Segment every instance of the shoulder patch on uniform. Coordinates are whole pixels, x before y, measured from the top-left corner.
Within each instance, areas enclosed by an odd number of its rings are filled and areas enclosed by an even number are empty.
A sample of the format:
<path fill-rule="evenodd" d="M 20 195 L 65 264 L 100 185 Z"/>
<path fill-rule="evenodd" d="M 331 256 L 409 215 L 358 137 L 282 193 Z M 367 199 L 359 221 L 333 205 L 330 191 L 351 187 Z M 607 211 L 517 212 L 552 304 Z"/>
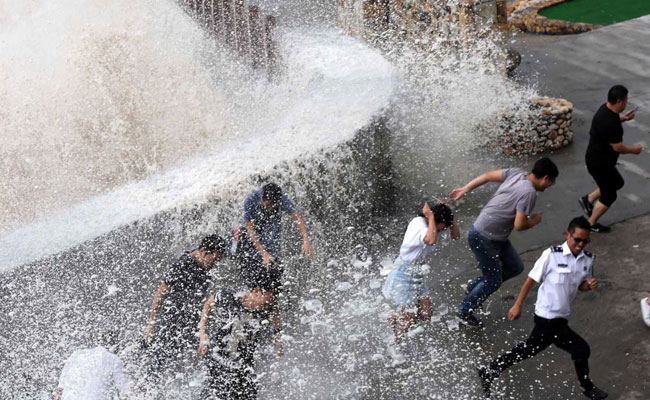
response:
<path fill-rule="evenodd" d="M 583 252 L 586 256 L 591 258 L 595 258 L 595 255 L 592 253 L 588 251 L 584 251 L 583 249 Z"/>
<path fill-rule="evenodd" d="M 563 247 L 561 246 L 552 246 L 551 249 L 554 252 L 563 252 Z"/>

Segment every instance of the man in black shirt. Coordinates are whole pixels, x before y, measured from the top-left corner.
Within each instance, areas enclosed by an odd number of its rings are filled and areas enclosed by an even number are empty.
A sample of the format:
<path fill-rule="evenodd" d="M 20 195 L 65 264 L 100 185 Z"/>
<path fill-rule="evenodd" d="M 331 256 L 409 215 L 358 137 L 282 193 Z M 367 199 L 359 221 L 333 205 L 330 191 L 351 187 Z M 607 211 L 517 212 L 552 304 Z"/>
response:
<path fill-rule="evenodd" d="M 599 218 L 604 214 L 617 198 L 616 192 L 623 187 L 624 183 L 623 179 L 615 167 L 620 154 L 639 154 L 642 150 L 641 144 L 627 145 L 623 143 L 623 131 L 622 122 L 629 121 L 635 117 L 635 109 L 622 114 L 627 105 L 628 97 L 628 91 L 623 85 L 616 85 L 609 90 L 607 102 L 600 107 L 593 117 L 590 132 L 590 139 L 585 158 L 588 171 L 597 184 L 597 188 L 592 192 L 578 200 L 591 225 L 591 232 L 609 232 L 611 228 L 598 223 Z"/>
<path fill-rule="evenodd" d="M 256 288 L 251 291 L 236 292 L 231 289 L 219 289 L 204 303 L 199 330 L 199 354 L 208 356 L 207 362 L 209 373 L 208 381 L 202 395 L 204 399 L 241 400 L 255 399 L 257 395 L 256 376 L 254 372 L 255 352 L 265 329 L 271 326 L 270 321 L 273 301 L 272 292 Z M 210 342 L 207 330 L 209 319 L 211 340 Z M 211 342 L 213 347 L 209 353 L 207 350 Z"/>
<path fill-rule="evenodd" d="M 208 273 L 227 252 L 229 247 L 226 241 L 217 235 L 210 235 L 202 240 L 199 248 L 183 255 L 169 269 L 163 277 L 154 295 L 147 326 L 144 332 L 144 340 L 152 350 L 154 357 L 154 367 L 158 369 L 169 360 L 181 358 L 185 350 L 195 346 L 196 342 L 195 334 L 200 318 L 201 305 L 205 298 L 211 283 Z"/>

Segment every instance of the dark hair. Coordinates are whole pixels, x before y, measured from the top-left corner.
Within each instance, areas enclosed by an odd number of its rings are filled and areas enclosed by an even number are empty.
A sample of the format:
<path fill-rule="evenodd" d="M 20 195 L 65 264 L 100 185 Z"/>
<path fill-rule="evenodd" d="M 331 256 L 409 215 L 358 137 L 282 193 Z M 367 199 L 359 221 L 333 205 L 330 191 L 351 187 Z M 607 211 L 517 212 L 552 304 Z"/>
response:
<path fill-rule="evenodd" d="M 618 101 L 622 101 L 626 99 L 628 96 L 628 89 L 621 85 L 616 85 L 611 88 L 610 88 L 608 92 L 607 101 L 612 104 L 616 104 Z"/>
<path fill-rule="evenodd" d="M 204 250 L 210 253 L 218 253 L 222 255 L 226 255 L 229 247 L 225 239 L 215 234 L 204 237 L 201 242 L 199 248 Z"/>
<path fill-rule="evenodd" d="M 590 226 L 590 222 L 583 216 L 579 216 L 581 217 L 576 217 L 571 220 L 568 226 L 567 230 L 570 234 L 574 232 L 576 227 L 581 229 L 590 230 L 591 224 Z"/>
<path fill-rule="evenodd" d="M 273 204 L 279 204 L 282 198 L 282 190 L 277 184 L 273 183 L 269 183 L 262 186 L 261 196 L 262 200 L 269 201 Z"/>
<path fill-rule="evenodd" d="M 536 162 L 532 170 L 533 175 L 538 179 L 548 176 L 551 180 L 555 180 L 559 174 L 559 170 L 555 164 L 551 159 L 547 157 L 543 157 Z"/>
<path fill-rule="evenodd" d="M 434 200 L 428 200 L 422 202 L 419 208 L 418 216 L 423 217 L 425 216 L 422 212 L 425 202 L 433 212 L 436 223 L 444 223 L 445 227 L 449 227 L 453 220 L 453 214 L 449 206 Z"/>

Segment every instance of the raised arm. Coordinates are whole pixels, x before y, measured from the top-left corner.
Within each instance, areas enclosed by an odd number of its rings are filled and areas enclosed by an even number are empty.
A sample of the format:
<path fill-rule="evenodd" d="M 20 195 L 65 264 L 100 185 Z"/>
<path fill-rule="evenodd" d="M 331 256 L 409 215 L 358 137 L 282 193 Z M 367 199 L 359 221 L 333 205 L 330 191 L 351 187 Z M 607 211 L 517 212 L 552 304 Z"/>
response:
<path fill-rule="evenodd" d="M 314 258 L 314 252 L 310 242 L 309 233 L 304 219 L 299 211 L 295 211 L 290 214 L 292 219 L 298 228 L 302 237 L 303 241 L 302 249 L 304 254 L 309 258 Z"/>
<path fill-rule="evenodd" d="M 466 193 L 470 192 L 474 189 L 488 182 L 503 182 L 503 169 L 499 170 L 494 170 L 486 172 L 476 177 L 469 182 L 464 186 L 454 189 L 449 195 L 451 200 L 457 200 L 464 196 Z"/>
<path fill-rule="evenodd" d="M 209 343 L 209 338 L 207 334 L 207 325 L 212 308 L 214 304 L 215 299 L 214 295 L 211 295 L 204 304 L 202 309 L 199 327 L 199 343 L 198 352 L 201 356 L 206 354 Z"/>
<path fill-rule="evenodd" d="M 144 332 L 144 338 L 146 342 L 150 341 L 155 329 L 155 324 L 156 318 L 160 305 L 162 299 L 166 293 L 168 288 L 166 282 L 162 281 L 155 292 L 154 295 L 151 306 L 150 314 L 149 315 L 147 325 Z"/>
<path fill-rule="evenodd" d="M 424 243 L 431 246 L 437 243 L 438 234 L 436 224 L 435 217 L 432 211 L 426 202 L 423 207 L 422 211 L 427 222 L 427 230 L 423 239 Z"/>
<path fill-rule="evenodd" d="M 521 314 L 521 308 L 525 299 L 530 291 L 535 285 L 537 282 L 533 279 L 531 277 L 527 277 L 526 281 L 523 284 L 518 297 L 513 306 L 508 313 L 508 318 L 511 320 L 515 320 L 519 318 Z"/>

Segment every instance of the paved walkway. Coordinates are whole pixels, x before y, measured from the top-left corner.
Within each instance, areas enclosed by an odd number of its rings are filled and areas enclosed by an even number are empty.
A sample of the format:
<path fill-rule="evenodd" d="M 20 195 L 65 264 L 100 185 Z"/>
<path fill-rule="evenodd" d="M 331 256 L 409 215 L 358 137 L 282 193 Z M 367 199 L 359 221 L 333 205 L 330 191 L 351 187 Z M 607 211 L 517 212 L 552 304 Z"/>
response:
<path fill-rule="evenodd" d="M 639 106 L 636 119 L 624 124 L 625 132 L 624 141 L 631 143 L 644 142 L 646 147 L 640 156 L 627 155 L 621 156 L 619 168 L 626 182 L 617 201 L 601 221 L 607 225 L 650 212 L 650 202 L 643 200 L 650 198 L 650 78 L 650 15 L 578 35 L 553 38 L 544 43 L 522 36 L 514 44 L 522 54 L 522 63 L 518 70 L 519 78 L 539 82 L 539 92 L 546 95 L 566 98 L 575 104 L 574 141 L 572 145 L 551 155 L 561 169 L 558 185 L 539 197 L 537 209 L 545 211 L 544 223 L 535 228 L 536 234 L 515 235 L 514 240 L 519 249 L 529 249 L 545 245 L 558 231 L 557 227 L 564 225 L 568 217 L 581 214 L 577 199 L 594 188 L 594 184 L 587 172 L 584 163 L 584 156 L 588 142 L 591 119 L 598 107 L 606 100 L 607 90 L 615 84 L 623 84 L 630 90 L 629 99 L 631 106 Z M 533 47 L 528 47 L 526 43 L 533 43 Z"/>
<path fill-rule="evenodd" d="M 518 70 L 519 78 L 538 80 L 541 93 L 569 99 L 575 106 L 575 137 L 573 145 L 550 156 L 559 164 L 561 173 L 558 185 L 540 196 L 537 208 L 546 211 L 543 224 L 535 228 L 535 234 L 515 234 L 513 240 L 519 249 L 533 249 L 523 254 L 527 273 L 546 246 L 563 240 L 562 232 L 570 217 L 581 214 L 576 199 L 594 187 L 584 165 L 584 155 L 588 141 L 588 131 L 593 114 L 606 99 L 607 89 L 620 82 L 630 89 L 630 104 L 639 106 L 636 120 L 625 124 L 625 142 L 643 142 L 647 145 L 641 156 L 622 156 L 620 168 L 626 182 L 618 200 L 602 221 L 606 224 L 614 224 L 611 234 L 592 235 L 593 241 L 589 248 L 597 257 L 595 273 L 602 283 L 598 291 L 579 294 L 574 304 L 570 325 L 588 340 L 592 350 L 590 362 L 594 382 L 610 393 L 612 399 L 638 400 L 650 398 L 650 329 L 644 325 L 640 317 L 639 299 L 650 294 L 650 185 L 650 72 L 650 15 L 575 36 L 554 37 L 547 40 L 517 36 L 515 45 L 522 54 L 522 64 Z M 531 399 L 582 399 L 569 355 L 552 346 L 544 353 L 513 368 L 503 375 L 502 393 L 506 398 Z M 522 318 L 514 323 L 504 319 L 525 278 L 524 274 L 506 283 L 488 304 L 487 328 L 476 337 L 487 355 L 494 356 L 525 339 L 532 328 L 532 315 L 536 291 L 526 301 Z M 456 280 L 457 286 L 474 276 L 477 272 L 464 274 Z"/>

